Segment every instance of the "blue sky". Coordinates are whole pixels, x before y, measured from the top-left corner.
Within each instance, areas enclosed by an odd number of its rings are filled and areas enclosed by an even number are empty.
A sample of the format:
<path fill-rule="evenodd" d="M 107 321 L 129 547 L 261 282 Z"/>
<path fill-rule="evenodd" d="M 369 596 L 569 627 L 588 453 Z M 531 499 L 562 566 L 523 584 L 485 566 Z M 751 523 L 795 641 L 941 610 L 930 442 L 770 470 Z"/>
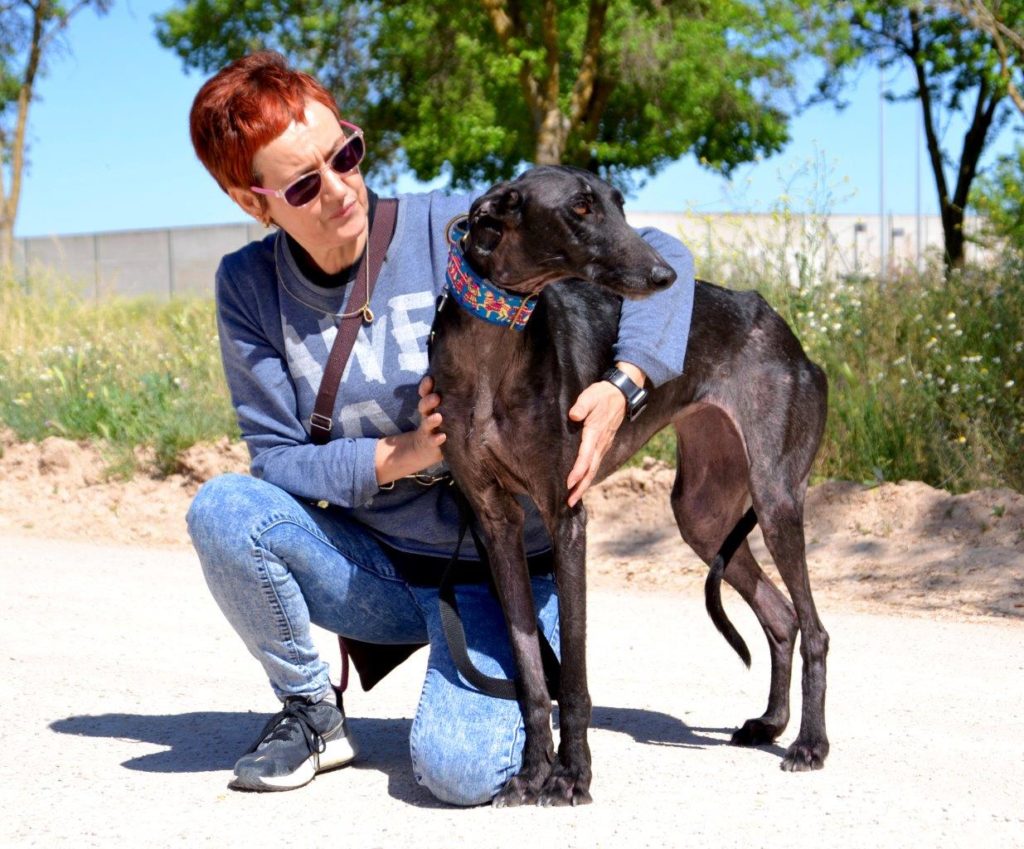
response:
<path fill-rule="evenodd" d="M 171 0 L 116 0 L 113 10 L 101 18 L 89 10 L 72 20 L 67 36 L 68 51 L 52 57 L 30 114 L 30 165 L 25 176 L 15 232 L 18 237 L 226 223 L 245 219 L 196 161 L 188 139 L 187 116 L 192 99 L 205 76 L 185 73 L 179 60 L 155 41 L 151 16 L 172 6 Z M 833 212 L 878 215 L 881 177 L 878 74 L 868 69 L 849 95 L 851 106 L 839 113 L 830 105 L 816 106 L 791 123 L 792 142 L 781 154 L 738 170 L 731 183 L 700 168 L 690 156 L 656 175 L 626 206 L 637 211 L 767 211 L 785 193 L 797 210 L 810 201 Z M 918 112 L 915 104 L 884 105 L 886 213 L 935 213 L 937 208 L 931 172 L 917 145 Z M 995 150 L 1009 150 L 1013 133 L 1005 130 Z M 410 178 L 399 185 L 404 191 L 417 188 Z"/>

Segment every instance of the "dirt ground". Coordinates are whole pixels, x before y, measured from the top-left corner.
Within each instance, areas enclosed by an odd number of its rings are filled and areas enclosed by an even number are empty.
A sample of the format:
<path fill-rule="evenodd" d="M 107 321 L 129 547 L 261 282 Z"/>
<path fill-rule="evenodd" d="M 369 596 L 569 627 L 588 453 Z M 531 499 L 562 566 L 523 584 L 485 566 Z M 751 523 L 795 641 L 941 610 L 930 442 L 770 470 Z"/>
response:
<path fill-rule="evenodd" d="M 227 790 L 232 765 L 278 705 L 257 662 L 249 658 L 209 593 L 187 539 L 183 516 L 200 482 L 222 471 L 247 469 L 246 449 L 227 441 L 190 450 L 173 477 L 111 481 L 95 450 L 57 438 L 21 445 L 0 429 L 0 581 L 12 591 L 0 594 L 0 701 L 15 706 L 31 693 L 31 709 L 8 712 L 0 773 L 0 847 L 220 846 L 277 847 L 295 842 L 297 822 L 311 835 L 343 834 L 347 846 L 388 847 L 468 845 L 520 848 L 524 833 L 540 846 L 657 849 L 673 846 L 756 847 L 887 846 L 1024 847 L 1021 807 L 1024 668 L 1024 496 L 1005 489 L 956 496 L 913 482 L 874 487 L 831 481 L 810 490 L 807 513 L 808 561 L 818 607 L 829 633 L 828 729 L 832 748 L 826 769 L 793 775 L 777 765 L 801 725 L 795 718 L 776 744 L 750 749 L 726 745 L 737 722 L 760 711 L 769 682 L 768 649 L 747 606 L 726 593 L 725 609 L 753 652 L 753 670 L 747 671 L 701 613 L 700 588 L 707 570 L 681 542 L 667 505 L 674 472 L 656 463 L 618 473 L 590 493 L 588 630 L 589 686 L 595 700 L 589 738 L 594 760 L 594 805 L 568 809 L 456 809 L 440 804 L 415 782 L 409 756 L 410 727 L 427 662 L 421 651 L 369 693 L 351 687 L 345 701 L 361 757 L 352 767 L 326 774 L 296 793 L 246 794 Z M 316 635 L 330 664 L 339 659 L 333 635 Z M 802 717 L 799 671 L 791 687 L 794 708 Z M 755 530 L 751 544 L 764 564 L 764 546 Z"/>
<path fill-rule="evenodd" d="M 915 481 L 869 486 L 831 480 L 811 488 L 806 504 L 806 533 L 811 581 L 819 606 L 956 618 L 992 616 L 1024 620 L 1024 495 L 1008 489 L 987 489 L 956 496 Z M 247 471 L 248 459 L 244 445 L 225 441 L 193 448 L 183 456 L 178 473 L 162 479 L 142 474 L 126 481 L 109 480 L 104 463 L 93 448 L 54 436 L 38 444 L 18 443 L 10 432 L 0 431 L 0 533 L 156 547 L 189 546 L 183 516 L 200 483 L 224 471 Z M 592 586 L 663 592 L 691 590 L 702 582 L 707 569 L 681 541 L 667 502 L 675 472 L 651 460 L 643 469 L 622 470 L 591 491 L 586 500 L 592 518 L 588 530 L 589 573 Z M 761 564 L 771 564 L 756 530 L 751 542 Z"/>

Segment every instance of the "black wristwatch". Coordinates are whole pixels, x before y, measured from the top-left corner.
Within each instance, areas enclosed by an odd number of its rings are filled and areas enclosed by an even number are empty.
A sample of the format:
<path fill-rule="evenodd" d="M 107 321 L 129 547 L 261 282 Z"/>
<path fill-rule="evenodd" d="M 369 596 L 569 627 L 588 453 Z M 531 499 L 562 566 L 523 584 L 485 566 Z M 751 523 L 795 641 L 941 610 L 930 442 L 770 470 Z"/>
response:
<path fill-rule="evenodd" d="M 634 421 L 643 411 L 646 407 L 649 393 L 646 389 L 636 384 L 627 374 L 617 367 L 612 367 L 602 375 L 601 380 L 609 382 L 621 391 L 625 397 L 627 404 L 627 414 L 630 421 Z"/>

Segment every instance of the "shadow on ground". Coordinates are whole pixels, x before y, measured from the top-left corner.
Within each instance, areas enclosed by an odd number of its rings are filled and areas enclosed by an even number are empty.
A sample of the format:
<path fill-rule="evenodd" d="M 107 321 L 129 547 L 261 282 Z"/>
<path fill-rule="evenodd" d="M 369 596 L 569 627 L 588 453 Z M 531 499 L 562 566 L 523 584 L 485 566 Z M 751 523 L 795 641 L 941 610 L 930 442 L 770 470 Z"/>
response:
<path fill-rule="evenodd" d="M 57 733 L 88 737 L 138 741 L 162 747 L 161 751 L 147 753 L 123 762 L 125 769 L 156 773 L 192 773 L 230 771 L 238 757 L 251 745 L 267 720 L 267 715 L 250 712 L 207 711 L 168 715 L 116 713 L 74 716 L 52 722 L 50 728 Z M 411 720 L 400 718 L 354 718 L 350 719 L 351 731 L 359 746 L 359 758 L 351 768 L 374 770 L 387 774 L 389 781 L 389 794 L 394 798 L 422 807 L 445 807 L 415 783 L 410 766 L 408 746 Z M 727 744 L 732 728 L 692 728 L 674 716 L 651 710 L 598 706 L 593 709 L 592 728 L 627 734 L 640 744 L 700 749 Z M 767 745 L 762 750 L 782 755 L 783 748 Z"/>

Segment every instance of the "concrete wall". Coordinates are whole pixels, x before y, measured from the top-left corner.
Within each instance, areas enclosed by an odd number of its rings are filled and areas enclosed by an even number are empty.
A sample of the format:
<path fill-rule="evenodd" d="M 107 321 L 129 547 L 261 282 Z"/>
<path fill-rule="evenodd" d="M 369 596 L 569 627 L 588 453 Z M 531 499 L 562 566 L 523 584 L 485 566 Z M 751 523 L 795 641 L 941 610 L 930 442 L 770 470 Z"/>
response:
<path fill-rule="evenodd" d="M 890 216 L 881 227 L 878 216 L 836 215 L 827 216 L 768 214 L 675 214 L 635 213 L 628 216 L 633 226 L 653 226 L 680 237 L 697 256 L 698 274 L 718 275 L 737 266 L 762 268 L 766 274 L 798 281 L 802 268 L 806 274 L 829 277 L 875 276 L 924 267 L 928 261 L 940 261 L 944 248 L 941 220 L 938 216 Z M 984 261 L 988 258 L 977 245 L 967 244 L 968 261 Z M 968 232 L 978 224 L 975 220 L 967 220 Z"/>
<path fill-rule="evenodd" d="M 26 282 L 43 275 L 69 281 L 91 296 L 150 296 L 160 298 L 212 295 L 214 274 L 221 257 L 255 239 L 263 238 L 268 231 L 254 223 L 27 238 L 15 241 L 15 267 Z M 881 268 L 881 229 L 877 216 L 836 215 L 825 217 L 809 216 L 718 214 L 630 213 L 628 217 L 633 226 L 654 226 L 682 239 L 698 258 L 698 274 L 719 275 L 736 265 L 753 266 L 767 274 L 799 279 L 801 273 L 832 276 L 877 275 Z M 884 223 L 887 236 L 885 269 L 889 270 L 917 267 L 929 253 L 941 257 L 942 235 L 939 217 L 894 216 Z M 969 259 L 983 259 L 975 246 L 968 245 Z"/>
<path fill-rule="evenodd" d="M 91 234 L 20 239 L 15 242 L 15 268 L 27 282 L 40 275 L 67 280 L 95 298 L 112 295 L 166 298 L 191 295 L 212 296 L 214 275 L 221 257 L 253 240 L 261 238 L 269 231 L 254 223 L 190 228 L 122 231 Z"/>

